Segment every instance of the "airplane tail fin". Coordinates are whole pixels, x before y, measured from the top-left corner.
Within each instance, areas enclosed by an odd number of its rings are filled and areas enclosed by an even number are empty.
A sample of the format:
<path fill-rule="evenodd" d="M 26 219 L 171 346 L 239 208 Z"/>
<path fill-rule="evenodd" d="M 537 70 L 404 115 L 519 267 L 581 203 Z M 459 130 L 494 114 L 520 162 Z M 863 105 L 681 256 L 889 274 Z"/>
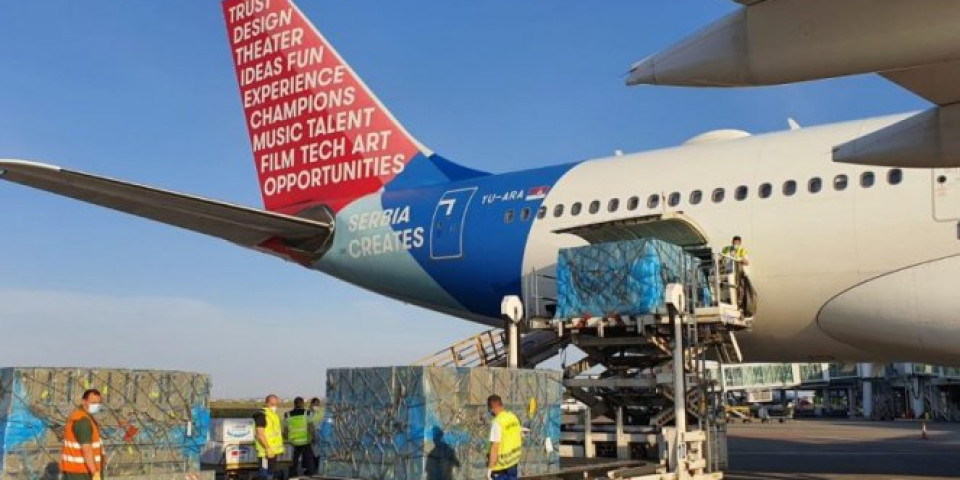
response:
<path fill-rule="evenodd" d="M 314 26 L 290 0 L 224 0 L 223 9 L 264 204 L 268 210 L 294 215 L 321 203 L 337 212 L 351 202 L 383 188 L 406 170 L 410 162 L 420 156 L 432 162 L 433 154 L 405 130 Z"/>

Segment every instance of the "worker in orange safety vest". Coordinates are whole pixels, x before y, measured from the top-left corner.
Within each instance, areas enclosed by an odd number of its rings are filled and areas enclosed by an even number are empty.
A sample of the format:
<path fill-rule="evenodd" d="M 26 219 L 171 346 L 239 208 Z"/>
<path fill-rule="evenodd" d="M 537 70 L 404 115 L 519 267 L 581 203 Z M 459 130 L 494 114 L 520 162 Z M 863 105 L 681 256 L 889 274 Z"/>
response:
<path fill-rule="evenodd" d="M 99 426 L 93 416 L 100 412 L 102 407 L 102 395 L 97 389 L 88 389 L 83 393 L 81 403 L 72 413 L 69 417 L 65 428 L 60 467 L 65 480 L 101 480 L 104 461 L 103 448 Z"/>

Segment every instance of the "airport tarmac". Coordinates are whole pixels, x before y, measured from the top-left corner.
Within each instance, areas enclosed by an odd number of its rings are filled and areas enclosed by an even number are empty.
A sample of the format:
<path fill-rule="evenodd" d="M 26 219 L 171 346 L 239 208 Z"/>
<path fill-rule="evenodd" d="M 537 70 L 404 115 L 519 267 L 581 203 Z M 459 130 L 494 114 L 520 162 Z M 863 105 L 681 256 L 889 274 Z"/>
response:
<path fill-rule="evenodd" d="M 927 423 L 928 440 L 921 439 L 921 424 L 917 422 L 880 422 L 833 420 L 795 420 L 783 424 L 775 423 L 765 424 L 755 423 L 730 425 L 728 442 L 730 467 L 724 478 L 732 480 L 853 480 L 928 480 L 960 478 L 960 423 Z"/>

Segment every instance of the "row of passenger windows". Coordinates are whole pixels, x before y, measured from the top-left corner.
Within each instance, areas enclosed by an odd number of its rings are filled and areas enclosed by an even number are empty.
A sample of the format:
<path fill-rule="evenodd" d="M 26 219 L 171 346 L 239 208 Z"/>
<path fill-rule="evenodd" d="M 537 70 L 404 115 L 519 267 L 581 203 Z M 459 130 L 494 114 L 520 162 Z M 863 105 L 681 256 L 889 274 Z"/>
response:
<path fill-rule="evenodd" d="M 794 180 L 786 180 L 779 188 L 784 197 L 790 197 L 798 193 L 799 183 Z M 834 191 L 844 191 L 849 187 L 850 179 L 846 174 L 839 174 L 832 179 L 832 186 Z M 806 190 L 812 194 L 820 193 L 824 188 L 824 180 L 820 177 L 813 177 L 807 181 Z M 876 183 L 876 176 L 874 172 L 868 171 L 862 173 L 859 178 L 860 187 L 867 189 L 872 188 Z M 903 172 L 900 168 L 887 171 L 886 180 L 889 185 L 899 185 L 903 179 Z M 774 185 L 770 183 L 762 183 L 756 191 L 760 199 L 770 198 L 774 193 Z M 750 191 L 749 187 L 742 185 L 733 190 L 733 198 L 738 201 L 749 199 Z M 710 200 L 714 203 L 722 203 L 726 198 L 726 189 L 720 187 L 710 192 Z M 701 190 L 693 190 L 688 197 L 689 204 L 698 205 L 704 201 L 705 192 Z M 671 192 L 664 201 L 670 207 L 678 206 L 682 199 L 681 192 Z M 661 194 L 652 194 L 646 200 L 646 206 L 650 209 L 659 208 L 661 201 Z M 629 212 L 635 210 L 640 206 L 640 197 L 634 196 L 627 199 L 626 208 Z M 569 215 L 577 216 L 582 213 L 583 205 L 580 201 L 570 205 Z M 591 215 L 600 212 L 601 203 L 598 199 L 589 203 L 587 210 Z M 607 203 L 607 211 L 616 212 L 620 207 L 620 199 L 614 198 Z M 553 217 L 560 217 L 564 214 L 565 208 L 564 204 L 556 204 L 553 209 Z M 527 207 L 520 211 L 520 221 L 527 221 L 531 219 L 531 209 Z M 512 223 L 515 218 L 515 211 L 511 209 L 505 213 L 504 223 Z M 537 218 L 541 219 L 547 216 L 547 207 L 542 205 L 537 213 Z"/>

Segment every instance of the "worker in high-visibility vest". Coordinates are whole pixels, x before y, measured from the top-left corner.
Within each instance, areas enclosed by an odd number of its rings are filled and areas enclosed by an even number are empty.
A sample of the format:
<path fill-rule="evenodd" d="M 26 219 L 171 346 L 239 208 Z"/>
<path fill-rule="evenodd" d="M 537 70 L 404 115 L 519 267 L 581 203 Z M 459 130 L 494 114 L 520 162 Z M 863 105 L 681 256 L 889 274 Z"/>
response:
<path fill-rule="evenodd" d="M 260 467 L 257 477 L 263 479 L 272 479 L 279 476 L 279 459 L 284 453 L 284 444 L 281 420 L 277 412 L 279 404 L 279 397 L 273 394 L 266 396 L 264 408 L 253 415 L 256 427 L 255 446 L 260 463 Z"/>
<path fill-rule="evenodd" d="M 488 480 L 518 480 L 518 465 L 520 461 L 522 442 L 522 429 L 519 419 L 512 413 L 505 410 L 502 399 L 497 395 L 491 395 L 487 401 L 488 410 L 493 417 L 489 439 L 490 443 L 487 476 Z"/>
<path fill-rule="evenodd" d="M 730 244 L 722 249 L 722 254 L 738 262 L 744 266 L 748 266 L 750 264 L 746 249 L 742 247 L 742 238 L 739 236 L 734 236 Z"/>
<path fill-rule="evenodd" d="M 99 426 L 93 416 L 101 411 L 101 393 L 96 389 L 88 389 L 83 393 L 81 404 L 72 412 L 67 421 L 64 431 L 64 437 L 60 465 L 64 480 L 101 480 L 104 460 L 102 443 Z"/>
<path fill-rule="evenodd" d="M 314 469 L 314 458 L 312 450 L 313 434 L 311 427 L 311 421 L 312 417 L 305 408 L 304 399 L 297 396 L 294 400 L 294 409 L 284 414 L 284 428 L 286 441 L 293 447 L 292 458 L 292 463 L 290 467 L 290 477 L 297 477 L 301 475 L 301 466 L 303 474 L 311 475 Z"/>

